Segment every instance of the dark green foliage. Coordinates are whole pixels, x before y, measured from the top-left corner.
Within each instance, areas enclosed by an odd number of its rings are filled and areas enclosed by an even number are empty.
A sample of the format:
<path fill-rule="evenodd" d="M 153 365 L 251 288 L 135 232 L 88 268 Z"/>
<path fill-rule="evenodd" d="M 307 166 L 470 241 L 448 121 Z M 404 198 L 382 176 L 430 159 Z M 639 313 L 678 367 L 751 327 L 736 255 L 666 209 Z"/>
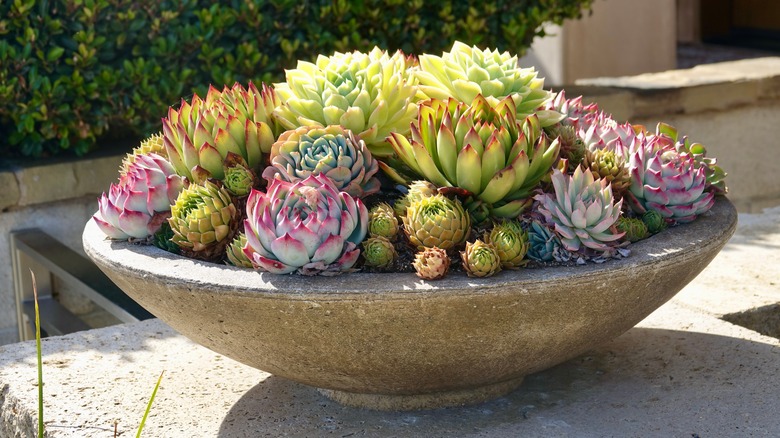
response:
<path fill-rule="evenodd" d="M 579 16 L 581 7 L 588 7 L 593 0 L 504 0 L 484 1 L 362 0 L 237 0 L 216 2 L 209 0 L 5 0 L 0 2 L 0 155 L 45 157 L 67 150 L 81 156 L 94 148 L 96 139 L 109 131 L 138 139 L 159 130 L 159 121 L 171 106 L 195 92 L 204 95 L 209 83 L 221 88 L 224 84 L 283 80 L 283 68 L 293 68 L 297 59 L 312 60 L 320 53 L 328 55 L 334 51 L 367 50 L 376 45 L 390 50 L 401 49 L 409 53 L 438 53 L 449 48 L 454 40 L 521 54 L 536 34 L 542 34 L 541 24 Z"/>

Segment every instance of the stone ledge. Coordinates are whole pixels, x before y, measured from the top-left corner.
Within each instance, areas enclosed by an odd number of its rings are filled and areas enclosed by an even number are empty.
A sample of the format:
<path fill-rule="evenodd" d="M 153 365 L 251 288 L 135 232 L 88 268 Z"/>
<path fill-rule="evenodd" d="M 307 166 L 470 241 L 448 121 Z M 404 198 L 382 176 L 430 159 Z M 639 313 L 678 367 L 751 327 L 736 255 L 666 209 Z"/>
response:
<path fill-rule="evenodd" d="M 766 265 L 757 276 L 753 260 L 771 259 L 773 248 L 780 244 L 780 208 L 758 215 L 740 215 L 741 225 L 731 242 L 702 274 L 672 300 L 626 334 L 560 366 L 529 376 L 519 390 L 505 397 L 478 406 L 403 413 L 377 412 L 344 407 L 323 397 L 317 391 L 242 365 L 188 341 L 157 320 L 101 329 L 43 341 L 47 436 L 58 438 L 110 436 L 116 419 L 121 436 L 134 433 L 160 371 L 166 371 L 144 432 L 145 437 L 195 436 L 206 437 L 278 436 L 471 436 L 475 437 L 566 436 L 774 436 L 780 428 L 778 410 L 780 342 L 718 319 L 723 314 L 780 300 L 780 285 L 775 283 L 780 268 Z M 0 436 L 34 436 L 37 398 L 34 342 L 0 347 Z"/>
<path fill-rule="evenodd" d="M 118 169 L 124 154 L 89 159 L 85 159 L 42 165 L 32 165 L 0 171 L 0 184 L 7 189 L 0 194 L 0 211 L 40 204 L 78 198 L 86 196 L 96 196 L 105 191 L 111 183 L 117 181 Z"/>
<path fill-rule="evenodd" d="M 780 57 L 770 57 L 702 65 L 687 69 L 620 77 L 583 79 L 576 81 L 577 88 L 585 94 L 588 101 L 602 102 L 602 98 L 613 99 L 617 92 L 628 93 L 618 95 L 621 102 L 613 107 L 607 103 L 602 106 L 621 120 L 670 114 L 695 113 L 710 110 L 722 110 L 734 107 L 778 98 L 780 94 Z"/>

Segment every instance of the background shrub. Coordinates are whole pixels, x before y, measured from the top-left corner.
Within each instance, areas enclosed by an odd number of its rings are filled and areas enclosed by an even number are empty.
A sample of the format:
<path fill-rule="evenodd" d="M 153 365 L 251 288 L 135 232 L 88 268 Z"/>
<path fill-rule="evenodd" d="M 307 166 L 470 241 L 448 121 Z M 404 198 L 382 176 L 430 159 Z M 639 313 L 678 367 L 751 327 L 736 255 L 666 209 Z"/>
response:
<path fill-rule="evenodd" d="M 440 1 L 408 0 L 236 0 L 215 2 L 211 0 L 0 0 L 0 154 L 4 157 L 44 157 L 64 152 L 81 155 L 94 149 L 98 138 L 108 133 L 136 140 L 159 130 L 159 119 L 183 96 L 204 93 L 210 83 L 220 88 L 225 84 L 283 80 L 283 69 L 293 67 L 297 59 L 313 60 L 318 53 L 330 54 L 334 51 L 367 50 L 375 45 L 392 50 L 401 49 L 408 53 L 438 53 L 449 48 L 454 40 L 522 54 L 545 22 L 561 23 L 565 18 L 578 17 L 582 7 L 589 7 L 593 0 L 444 0 Z"/>

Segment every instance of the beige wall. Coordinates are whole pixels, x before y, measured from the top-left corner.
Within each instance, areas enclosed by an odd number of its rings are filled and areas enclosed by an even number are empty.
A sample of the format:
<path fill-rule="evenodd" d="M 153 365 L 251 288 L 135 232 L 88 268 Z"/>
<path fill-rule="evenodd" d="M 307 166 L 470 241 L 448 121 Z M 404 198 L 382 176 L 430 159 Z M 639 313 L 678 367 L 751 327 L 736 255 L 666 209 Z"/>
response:
<path fill-rule="evenodd" d="M 546 85 L 551 86 L 574 83 L 575 79 L 606 76 L 622 76 L 673 69 L 676 65 L 676 42 L 677 30 L 676 15 L 677 5 L 675 0 L 595 0 L 592 14 L 584 16 L 581 20 L 569 20 L 562 27 L 552 26 L 547 29 L 550 36 L 535 41 L 530 54 L 521 60 L 521 65 L 535 65 L 546 79 Z"/>

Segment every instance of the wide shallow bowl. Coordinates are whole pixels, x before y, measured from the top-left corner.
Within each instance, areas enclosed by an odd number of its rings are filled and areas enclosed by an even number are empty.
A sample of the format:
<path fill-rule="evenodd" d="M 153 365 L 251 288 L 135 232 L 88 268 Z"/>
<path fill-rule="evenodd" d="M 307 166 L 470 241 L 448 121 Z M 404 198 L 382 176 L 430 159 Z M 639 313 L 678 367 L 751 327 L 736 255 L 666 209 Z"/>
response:
<path fill-rule="evenodd" d="M 108 240 L 91 220 L 86 226 L 83 237 L 85 251 L 116 284 L 149 311 L 192 340 L 230 358 L 276 375 L 319 388 L 324 394 L 346 404 L 379 409 L 418 409 L 474 403 L 499 396 L 516 388 L 527 375 L 561 363 L 627 331 L 670 298 L 706 267 L 735 231 L 738 216 L 730 201 L 719 198 L 711 212 L 688 225 L 675 227 L 631 246 L 632 254 L 628 258 L 583 266 L 505 271 L 487 279 L 472 279 L 458 272 L 436 282 L 423 281 L 412 274 L 351 274 L 334 277 L 281 276 L 192 260 L 167 253 L 155 247 Z"/>

